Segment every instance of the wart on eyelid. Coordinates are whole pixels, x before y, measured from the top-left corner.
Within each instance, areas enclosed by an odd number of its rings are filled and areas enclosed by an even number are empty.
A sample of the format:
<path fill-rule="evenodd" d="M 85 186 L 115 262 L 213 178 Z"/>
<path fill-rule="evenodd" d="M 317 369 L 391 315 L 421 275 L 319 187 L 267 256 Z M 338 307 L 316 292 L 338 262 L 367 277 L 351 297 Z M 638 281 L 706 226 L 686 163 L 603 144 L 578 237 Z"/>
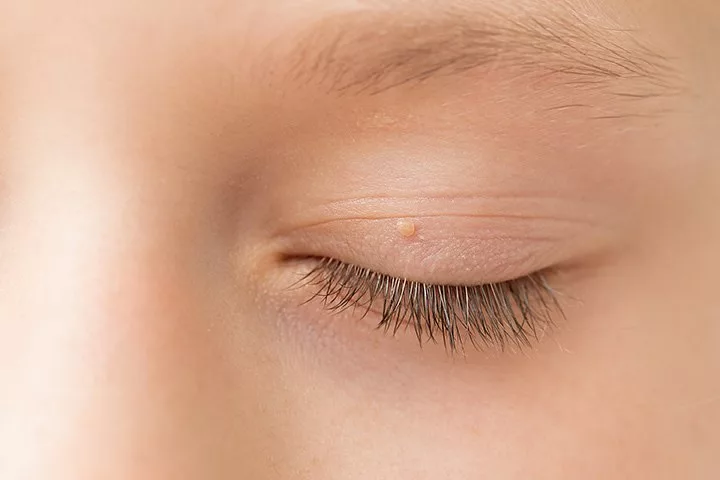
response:
<path fill-rule="evenodd" d="M 397 222 L 397 227 L 398 231 L 403 237 L 408 238 L 413 237 L 416 233 L 416 226 L 414 222 L 410 220 L 403 219 Z"/>

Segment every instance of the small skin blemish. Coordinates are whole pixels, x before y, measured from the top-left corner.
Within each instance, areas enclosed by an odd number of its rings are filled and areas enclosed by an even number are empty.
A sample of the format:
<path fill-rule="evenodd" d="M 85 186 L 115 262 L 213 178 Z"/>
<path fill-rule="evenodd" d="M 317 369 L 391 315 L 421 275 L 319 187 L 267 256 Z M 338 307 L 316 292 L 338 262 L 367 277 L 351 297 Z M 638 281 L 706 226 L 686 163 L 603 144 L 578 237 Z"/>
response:
<path fill-rule="evenodd" d="M 400 234 L 405 238 L 409 238 L 413 237 L 416 233 L 417 228 L 414 222 L 410 220 L 403 219 L 397 222 L 397 229 Z"/>

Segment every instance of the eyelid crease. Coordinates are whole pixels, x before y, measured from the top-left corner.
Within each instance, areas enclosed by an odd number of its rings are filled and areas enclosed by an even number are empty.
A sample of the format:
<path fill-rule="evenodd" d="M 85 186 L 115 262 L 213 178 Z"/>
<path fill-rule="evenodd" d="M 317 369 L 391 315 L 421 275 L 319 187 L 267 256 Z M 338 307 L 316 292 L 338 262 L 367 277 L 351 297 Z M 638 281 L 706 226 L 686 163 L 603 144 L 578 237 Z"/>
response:
<path fill-rule="evenodd" d="M 285 257 L 335 257 L 382 272 L 392 271 L 414 280 L 429 278 L 434 282 L 490 282 L 516 277 L 555 266 L 565 268 L 613 251 L 619 234 L 610 210 L 599 204 L 595 207 L 577 206 L 569 199 L 548 196 L 519 201 L 477 202 L 473 201 L 435 202 L 420 205 L 410 196 L 407 201 L 379 200 L 366 202 L 364 197 L 354 197 L 327 208 L 325 198 L 309 199 L 275 215 L 276 222 L 268 233 Z M 405 238 L 398 231 L 398 221 L 413 222 L 413 235 Z"/>
<path fill-rule="evenodd" d="M 475 194 L 441 195 L 408 195 L 372 195 L 318 202 L 314 205 L 303 205 L 302 209 L 284 217 L 293 219 L 293 225 L 281 225 L 274 233 L 278 235 L 285 235 L 294 230 L 317 227 L 340 221 L 369 221 L 406 219 L 420 222 L 424 219 L 436 219 L 450 218 L 476 220 L 543 221 L 559 225 L 587 227 L 599 230 L 606 221 L 607 214 L 594 202 L 534 195 L 479 195 Z"/>
<path fill-rule="evenodd" d="M 559 218 L 547 216 L 539 216 L 516 214 L 464 214 L 442 213 L 430 214 L 424 213 L 420 215 L 368 215 L 346 216 L 304 224 L 300 228 L 313 228 L 338 222 L 349 221 L 374 221 L 391 220 L 410 219 L 420 221 L 424 218 L 464 218 L 477 220 L 480 219 L 505 219 L 510 220 L 543 221 L 571 225 L 594 226 L 595 222 L 583 219 L 577 219 Z M 549 236 L 522 236 L 522 239 L 550 240 L 557 237 Z M 277 233 L 281 235 L 297 229 L 297 227 L 293 227 L 285 230 L 281 230 Z"/>
<path fill-rule="evenodd" d="M 439 336 L 449 354 L 465 351 L 465 342 L 470 342 L 475 349 L 494 348 L 502 351 L 509 347 L 519 349 L 531 347 L 553 326 L 553 312 L 565 317 L 557 297 L 558 293 L 546 281 L 546 272 L 536 272 L 526 276 L 502 282 L 476 285 L 443 285 L 418 282 L 375 272 L 369 269 L 326 257 L 315 257 L 316 265 L 297 284 L 315 287 L 316 291 L 305 303 L 319 298 L 327 310 L 337 313 L 360 308 L 363 319 L 381 303 L 379 329 L 397 334 L 400 329 L 412 327 L 420 345 L 427 341 L 436 343 Z"/>

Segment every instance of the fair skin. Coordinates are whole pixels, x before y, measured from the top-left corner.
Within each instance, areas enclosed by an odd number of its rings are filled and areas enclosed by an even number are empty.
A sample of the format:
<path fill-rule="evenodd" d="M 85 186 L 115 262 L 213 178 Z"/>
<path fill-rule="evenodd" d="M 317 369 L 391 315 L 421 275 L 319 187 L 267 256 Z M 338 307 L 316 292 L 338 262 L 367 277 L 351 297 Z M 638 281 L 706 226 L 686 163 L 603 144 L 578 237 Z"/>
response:
<path fill-rule="evenodd" d="M 424 2 L 339 0 L 68 2 L 0 0 L 0 478 L 9 480 L 170 479 L 712 479 L 720 476 L 720 302 L 716 288 L 720 262 L 720 64 L 717 53 L 720 6 L 715 0 L 495 1 Z M 395 335 L 375 329 L 381 312 L 331 312 L 301 278 L 321 258 L 330 258 L 422 284 L 466 286 L 509 281 L 542 271 L 560 297 L 550 326 L 524 347 L 492 345 L 453 351 L 401 327 Z"/>

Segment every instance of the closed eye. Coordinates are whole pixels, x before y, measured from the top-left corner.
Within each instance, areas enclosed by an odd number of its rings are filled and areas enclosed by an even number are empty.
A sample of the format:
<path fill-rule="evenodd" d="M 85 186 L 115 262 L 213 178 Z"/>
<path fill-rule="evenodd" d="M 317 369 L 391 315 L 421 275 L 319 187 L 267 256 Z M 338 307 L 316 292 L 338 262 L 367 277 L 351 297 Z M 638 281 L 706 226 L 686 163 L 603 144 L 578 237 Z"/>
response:
<path fill-rule="evenodd" d="M 349 309 L 359 310 L 363 317 L 374 311 L 379 314 L 378 328 L 396 334 L 399 330 L 412 328 L 421 346 L 425 341 L 437 342 L 441 340 L 449 352 L 463 351 L 468 343 L 478 350 L 492 348 L 501 350 L 514 347 L 520 349 L 530 347 L 553 325 L 553 315 L 563 313 L 556 294 L 547 282 L 545 273 L 538 272 L 508 281 L 475 285 L 450 285 L 428 284 L 391 276 L 332 258 L 312 258 L 315 264 L 300 283 L 315 289 L 309 301 L 319 299 L 327 310 L 338 313 Z"/>

